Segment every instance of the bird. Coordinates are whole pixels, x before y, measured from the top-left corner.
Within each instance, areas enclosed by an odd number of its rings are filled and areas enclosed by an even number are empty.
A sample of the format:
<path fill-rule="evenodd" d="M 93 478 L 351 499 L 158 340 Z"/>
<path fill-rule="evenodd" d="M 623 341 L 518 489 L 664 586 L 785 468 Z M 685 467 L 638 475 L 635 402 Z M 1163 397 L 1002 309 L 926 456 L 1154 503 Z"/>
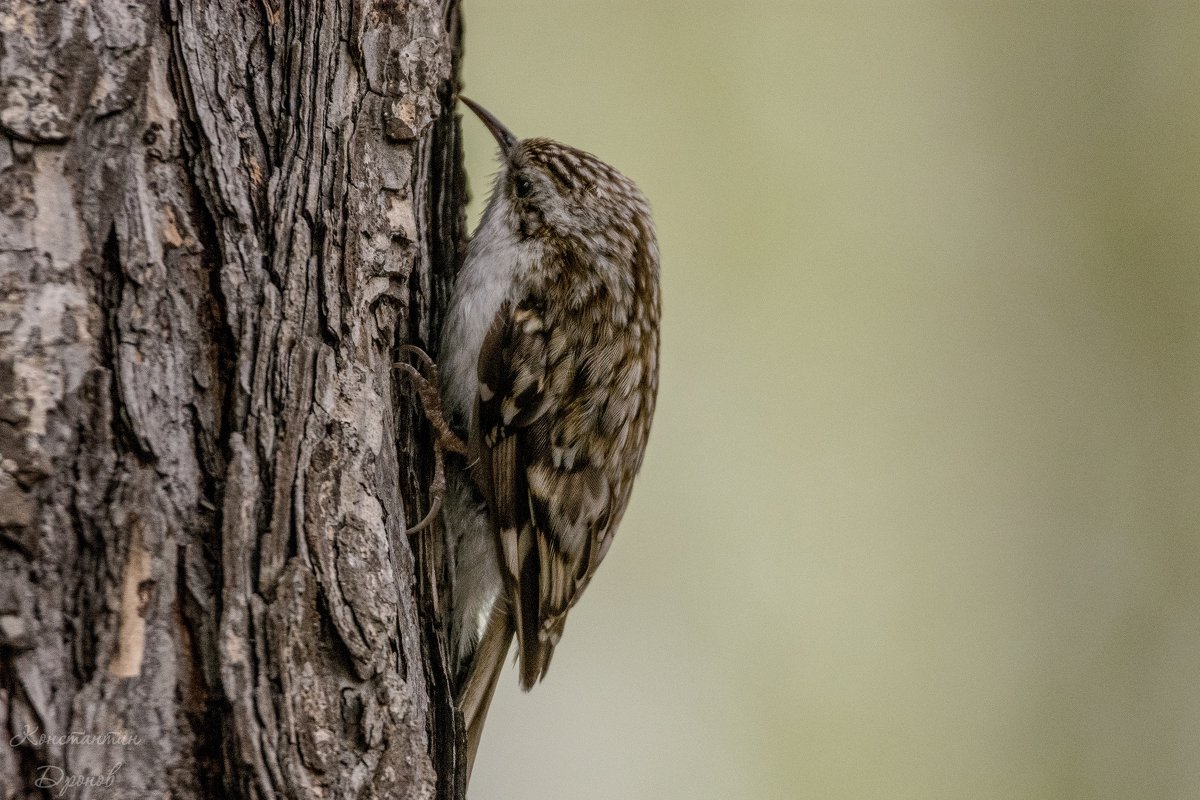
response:
<path fill-rule="evenodd" d="M 438 455 L 438 497 L 420 528 L 440 509 L 453 560 L 449 626 L 458 700 L 466 729 L 468 778 L 475 758 L 490 701 L 514 636 L 520 686 L 527 691 L 545 675 L 569 612 L 588 585 L 612 543 L 645 454 L 657 396 L 661 306 L 658 245 L 649 202 L 634 182 L 590 153 L 548 138 L 518 138 L 485 108 L 459 96 L 497 141 L 499 165 L 491 192 L 455 281 L 443 326 L 436 365 L 424 358 L 439 385 L 436 397 L 427 387 L 421 396 L 438 435 L 435 441 L 465 458 L 443 479 Z"/>

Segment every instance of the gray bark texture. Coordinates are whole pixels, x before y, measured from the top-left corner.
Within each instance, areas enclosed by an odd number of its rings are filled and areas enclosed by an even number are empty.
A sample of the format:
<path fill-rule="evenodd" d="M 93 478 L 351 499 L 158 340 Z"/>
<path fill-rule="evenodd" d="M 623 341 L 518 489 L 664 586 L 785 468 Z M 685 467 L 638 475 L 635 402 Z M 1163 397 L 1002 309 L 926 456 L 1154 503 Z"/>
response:
<path fill-rule="evenodd" d="M 404 532 L 424 512 L 431 459 L 428 432 L 411 389 L 391 367 L 398 345 L 411 342 L 430 349 L 463 241 L 461 150 L 453 103 L 460 25 L 456 0 L 0 0 L 0 724 L 0 798 L 451 798 L 461 795 L 461 736 L 446 681 L 439 616 L 444 586 L 439 540 Z"/>

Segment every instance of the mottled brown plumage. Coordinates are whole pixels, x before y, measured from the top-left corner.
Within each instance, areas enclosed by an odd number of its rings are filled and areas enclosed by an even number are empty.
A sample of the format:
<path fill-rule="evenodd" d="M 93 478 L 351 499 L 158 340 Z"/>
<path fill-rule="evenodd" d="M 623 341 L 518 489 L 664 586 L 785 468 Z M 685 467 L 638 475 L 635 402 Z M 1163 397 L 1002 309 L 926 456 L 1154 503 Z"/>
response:
<path fill-rule="evenodd" d="M 645 449 L 657 391 L 660 301 L 658 251 L 648 203 L 632 182 L 593 155 L 547 139 L 518 140 L 488 113 L 468 102 L 500 142 L 502 166 L 451 301 L 440 354 L 443 399 L 452 419 L 468 432 L 469 468 L 452 475 L 445 520 L 455 547 L 454 648 L 461 673 L 461 703 L 469 730 L 471 758 L 509 641 L 516 633 L 521 686 L 528 689 L 545 674 L 567 618 L 606 553 L 626 507 Z"/>

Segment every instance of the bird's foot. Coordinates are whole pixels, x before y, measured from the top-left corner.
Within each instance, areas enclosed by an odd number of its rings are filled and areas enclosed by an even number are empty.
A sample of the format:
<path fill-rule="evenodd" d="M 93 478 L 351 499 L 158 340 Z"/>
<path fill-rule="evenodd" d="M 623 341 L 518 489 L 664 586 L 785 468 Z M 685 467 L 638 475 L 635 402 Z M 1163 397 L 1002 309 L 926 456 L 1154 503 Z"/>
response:
<path fill-rule="evenodd" d="M 424 368 L 426 374 L 406 362 L 397 362 L 392 366 L 404 374 L 414 386 L 423 406 L 426 417 L 434 431 L 434 473 L 430 486 L 430 508 L 424 518 L 406 531 L 408 535 L 413 535 L 427 528 L 440 512 L 447 485 L 445 476 L 444 453 L 448 451 L 466 456 L 468 451 L 465 443 L 450 427 L 445 418 L 444 410 L 439 392 L 437 366 L 431 357 L 421 349 L 412 345 L 403 345 L 400 349 L 402 353 L 414 355 Z"/>

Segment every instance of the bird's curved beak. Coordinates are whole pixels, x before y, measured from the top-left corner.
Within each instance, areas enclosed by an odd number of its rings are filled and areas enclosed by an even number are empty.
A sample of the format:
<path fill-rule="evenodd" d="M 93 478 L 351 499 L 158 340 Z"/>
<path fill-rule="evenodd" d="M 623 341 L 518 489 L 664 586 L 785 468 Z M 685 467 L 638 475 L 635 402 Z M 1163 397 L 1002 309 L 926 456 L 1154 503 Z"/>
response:
<path fill-rule="evenodd" d="M 503 154 L 507 157 L 511 151 L 518 143 L 519 139 L 492 114 L 465 96 L 459 95 L 459 99 L 472 111 L 478 116 L 497 141 Z"/>

